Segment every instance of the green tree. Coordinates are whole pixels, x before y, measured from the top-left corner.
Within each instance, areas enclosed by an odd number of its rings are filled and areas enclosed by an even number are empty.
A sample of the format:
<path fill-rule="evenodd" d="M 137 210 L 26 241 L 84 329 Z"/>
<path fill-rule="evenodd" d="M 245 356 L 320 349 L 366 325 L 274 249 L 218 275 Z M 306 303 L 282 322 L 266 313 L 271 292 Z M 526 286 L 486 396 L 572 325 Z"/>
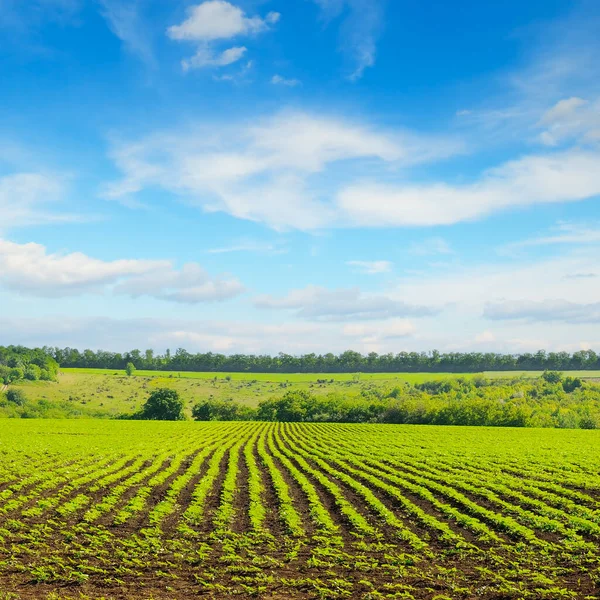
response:
<path fill-rule="evenodd" d="M 542 377 L 546 382 L 551 383 L 560 383 L 562 380 L 562 375 L 560 372 L 556 371 L 550 371 L 546 370 L 542 375 Z"/>
<path fill-rule="evenodd" d="M 136 369 L 135 365 L 131 362 L 128 362 L 125 369 L 127 376 L 132 376 L 136 370 Z"/>
<path fill-rule="evenodd" d="M 175 390 L 167 388 L 159 388 L 151 394 L 137 416 L 142 419 L 155 420 L 167 420 L 174 421 L 185 420 L 184 409 L 184 401 L 180 398 L 179 393 Z"/>
<path fill-rule="evenodd" d="M 582 381 L 580 378 L 576 377 L 567 376 L 562 383 L 563 389 L 566 393 L 572 393 L 576 389 L 582 387 Z"/>
<path fill-rule="evenodd" d="M 6 391 L 6 397 L 8 401 L 19 406 L 23 406 L 26 401 L 26 396 L 23 391 L 18 389 L 11 388 Z"/>
<path fill-rule="evenodd" d="M 193 418 L 198 421 L 233 421 L 237 420 L 242 421 L 253 420 L 255 416 L 255 410 L 249 407 L 233 402 L 209 400 L 208 401 L 200 402 L 193 407 L 192 414 Z"/>
<path fill-rule="evenodd" d="M 24 375 L 25 379 L 36 381 L 40 379 L 41 375 L 41 371 L 40 367 L 35 364 L 30 364 L 25 367 Z"/>

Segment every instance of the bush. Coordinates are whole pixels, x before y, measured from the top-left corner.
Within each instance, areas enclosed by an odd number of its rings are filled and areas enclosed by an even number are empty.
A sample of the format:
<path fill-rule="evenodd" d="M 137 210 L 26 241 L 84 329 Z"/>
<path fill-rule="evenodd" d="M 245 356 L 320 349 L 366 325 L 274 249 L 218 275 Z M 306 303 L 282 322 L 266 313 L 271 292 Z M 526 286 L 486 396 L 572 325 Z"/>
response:
<path fill-rule="evenodd" d="M 7 400 L 12 403 L 19 406 L 23 406 L 26 402 L 27 398 L 23 391 L 15 388 L 11 388 L 7 390 L 6 395 Z"/>
<path fill-rule="evenodd" d="M 39 380 L 41 376 L 41 371 L 40 367 L 34 364 L 30 364 L 25 367 L 24 375 L 25 379 L 33 381 Z"/>
<path fill-rule="evenodd" d="M 549 371 L 547 370 L 542 374 L 542 378 L 548 383 L 560 383 L 562 380 L 562 375 L 560 372 L 556 371 Z"/>
<path fill-rule="evenodd" d="M 223 421 L 246 420 L 253 420 L 255 416 L 256 411 L 246 406 L 232 402 L 212 401 L 205 401 L 196 404 L 193 408 L 192 413 L 193 418 L 198 421 Z"/>
<path fill-rule="evenodd" d="M 582 387 L 582 381 L 580 378 L 576 378 L 569 376 L 567 376 L 562 383 L 563 390 L 567 393 L 572 393 L 576 389 Z"/>
<path fill-rule="evenodd" d="M 149 396 L 141 411 L 135 416 L 138 418 L 152 420 L 170 420 L 172 421 L 185 420 L 184 409 L 184 402 L 180 397 L 177 391 L 169 388 L 159 388 Z"/>
<path fill-rule="evenodd" d="M 0 383 L 8 384 L 24 379 L 24 370 L 19 367 L 10 367 L 0 364 Z"/>

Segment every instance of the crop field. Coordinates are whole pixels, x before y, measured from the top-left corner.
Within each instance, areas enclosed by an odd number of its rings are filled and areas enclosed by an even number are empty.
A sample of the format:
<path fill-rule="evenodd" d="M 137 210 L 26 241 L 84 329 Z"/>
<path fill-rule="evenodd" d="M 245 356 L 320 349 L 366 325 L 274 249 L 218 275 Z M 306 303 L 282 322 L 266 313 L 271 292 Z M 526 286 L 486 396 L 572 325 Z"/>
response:
<path fill-rule="evenodd" d="M 600 590 L 600 431 L 503 429 L 426 426 L 247 423 L 202 423 L 0 420 L 0 598 L 35 598 L 175 599 L 186 598 L 437 598 L 597 598 Z"/>

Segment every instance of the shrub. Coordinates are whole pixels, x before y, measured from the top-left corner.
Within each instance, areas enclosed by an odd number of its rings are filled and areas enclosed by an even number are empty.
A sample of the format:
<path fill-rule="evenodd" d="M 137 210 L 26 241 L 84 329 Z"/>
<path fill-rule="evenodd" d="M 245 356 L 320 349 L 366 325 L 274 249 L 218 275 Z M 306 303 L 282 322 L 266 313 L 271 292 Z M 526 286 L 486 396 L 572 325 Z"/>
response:
<path fill-rule="evenodd" d="M 141 411 L 136 415 L 138 418 L 152 420 L 169 420 L 174 421 L 181 420 L 185 420 L 184 409 L 184 402 L 180 397 L 177 391 L 169 388 L 159 388 L 149 396 Z"/>
<path fill-rule="evenodd" d="M 23 406 L 26 402 L 27 398 L 23 391 L 15 388 L 11 388 L 7 390 L 6 395 L 7 400 L 12 403 L 19 406 Z"/>
<path fill-rule="evenodd" d="M 571 393 L 576 389 L 582 387 L 582 379 L 575 377 L 567 376 L 562 383 L 563 390 L 567 393 Z"/>
<path fill-rule="evenodd" d="M 551 383 L 560 383 L 562 380 L 562 373 L 561 373 L 557 371 L 550 371 L 546 370 L 542 375 L 542 377 L 546 382 Z"/>
<path fill-rule="evenodd" d="M 192 413 L 193 418 L 198 421 L 223 421 L 246 420 L 253 420 L 255 415 L 255 411 L 249 407 L 232 402 L 214 401 L 205 401 L 196 404 L 193 408 Z"/>
<path fill-rule="evenodd" d="M 34 364 L 30 364 L 25 367 L 24 375 L 25 379 L 33 381 L 39 380 L 41 376 L 41 371 L 40 367 Z"/>

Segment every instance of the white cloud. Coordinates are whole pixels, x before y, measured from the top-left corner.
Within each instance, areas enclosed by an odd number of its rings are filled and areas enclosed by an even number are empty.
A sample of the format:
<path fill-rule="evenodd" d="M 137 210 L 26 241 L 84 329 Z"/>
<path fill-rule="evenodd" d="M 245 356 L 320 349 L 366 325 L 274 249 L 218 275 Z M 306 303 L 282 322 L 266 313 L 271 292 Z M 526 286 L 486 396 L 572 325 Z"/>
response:
<path fill-rule="evenodd" d="M 344 224 L 345 216 L 331 201 L 336 190 L 346 178 L 368 173 L 389 171 L 395 168 L 444 157 L 463 150 L 461 145 L 451 140 L 422 137 L 402 131 L 386 131 L 358 122 L 295 111 L 282 111 L 272 116 L 242 123 L 212 123 L 183 132 L 157 134 L 140 141 L 116 146 L 112 155 L 124 175 L 123 180 L 110 185 L 106 192 L 108 197 L 122 199 L 149 186 L 159 186 L 184 196 L 209 211 L 224 211 L 236 217 L 265 223 L 276 229 L 315 229 Z M 323 178 L 321 174 L 335 167 L 336 177 Z"/>
<path fill-rule="evenodd" d="M 210 48 L 199 48 L 195 55 L 188 59 L 182 60 L 182 67 L 184 71 L 198 68 L 227 66 L 241 60 L 248 49 L 243 47 L 231 47 L 218 54 L 214 54 Z"/>
<path fill-rule="evenodd" d="M 209 0 L 198 5 L 193 6 L 188 9 L 188 18 L 180 24 L 171 26 L 167 30 L 167 34 L 172 40 L 194 42 L 198 44 L 198 50 L 194 56 L 181 62 L 184 70 L 208 67 L 221 67 L 229 65 L 240 60 L 247 50 L 244 46 L 233 47 L 217 53 L 212 46 L 217 41 L 229 40 L 241 36 L 253 35 L 266 31 L 279 20 L 281 14 L 274 12 L 269 12 L 264 19 L 258 16 L 248 17 L 241 8 L 223 0 Z"/>
<path fill-rule="evenodd" d="M 383 185 L 376 183 L 361 183 L 348 186 L 338 194 L 338 208 L 354 225 L 371 226 L 412 226 L 445 225 L 474 220 L 507 209 L 547 203 L 572 202 L 591 198 L 600 194 L 600 152 L 573 150 L 553 154 L 525 156 L 484 172 L 479 179 L 470 184 L 452 185 L 445 183 L 432 183 L 417 185 Z"/>
<path fill-rule="evenodd" d="M 373 261 L 369 261 L 353 260 L 345 262 L 348 265 L 354 267 L 360 272 L 367 274 L 378 274 L 388 272 L 390 272 L 393 266 L 391 262 L 385 260 Z"/>
<path fill-rule="evenodd" d="M 425 256 L 430 255 L 451 254 L 452 250 L 445 239 L 438 237 L 430 237 L 419 242 L 415 242 L 410 245 L 409 250 L 410 254 Z"/>
<path fill-rule="evenodd" d="M 271 83 L 275 85 L 281 85 L 289 87 L 295 87 L 301 85 L 301 81 L 297 79 L 293 78 L 285 78 L 275 73 L 271 79 Z"/>
<path fill-rule="evenodd" d="M 592 103 L 581 98 L 571 97 L 558 102 L 543 115 L 538 125 L 543 130 L 540 136 L 540 141 L 544 144 L 550 146 L 556 146 L 564 142 L 576 141 L 582 143 L 600 143 L 600 98 Z"/>
<path fill-rule="evenodd" d="M 339 31 L 339 40 L 340 50 L 349 57 L 352 63 L 352 67 L 348 78 L 353 81 L 361 78 L 365 70 L 375 64 L 376 52 L 376 44 L 383 26 L 384 0 L 314 0 L 322 10 L 322 16 L 326 23 L 343 15 L 343 19 Z"/>
<path fill-rule="evenodd" d="M 0 232 L 9 228 L 63 221 L 71 221 L 76 219 L 75 215 L 61 214 L 49 211 L 48 206 L 59 202 L 66 191 L 66 178 L 52 174 L 31 173 L 15 173 L 10 175 L 0 176 Z"/>
<path fill-rule="evenodd" d="M 99 260 L 78 252 L 70 253 L 48 253 L 44 246 L 34 243 L 20 244 L 0 239 L 0 287 L 24 294 L 45 297 L 59 297 L 89 293 L 103 293 L 109 291 L 134 297 L 144 296 L 184 303 L 194 303 L 224 300 L 241 294 L 245 289 L 237 279 L 226 277 L 211 277 L 198 264 L 192 263 L 185 265 L 177 271 L 169 260 L 136 260 L 132 259 L 108 261 Z"/>
<path fill-rule="evenodd" d="M 277 22 L 280 17 L 279 13 L 273 12 L 268 13 L 265 19 L 258 16 L 247 17 L 241 9 L 223 0 L 210 0 L 188 8 L 188 18 L 180 24 L 169 27 L 167 31 L 169 37 L 175 40 L 208 41 L 230 39 L 237 36 L 260 33 L 268 29 L 269 25 Z"/>
<path fill-rule="evenodd" d="M 434 139 L 405 132 L 383 130 L 346 120 L 298 112 L 285 111 L 249 124 L 208 125 L 186 133 L 159 134 L 136 143 L 118 146 L 113 155 L 124 174 L 122 181 L 109 187 L 108 196 L 121 198 L 151 185 L 158 185 L 187 197 L 209 211 L 224 211 L 238 218 L 262 222 L 276 229 L 320 229 L 330 227 L 389 227 L 446 225 L 485 218 L 494 213 L 539 204 L 573 202 L 592 198 L 600 194 L 600 150 L 578 149 L 527 155 L 484 171 L 470 183 L 455 184 L 439 181 L 412 183 L 397 167 L 443 158 L 461 151 L 462 147 L 451 140 Z"/>
<path fill-rule="evenodd" d="M 412 316 L 418 317 L 434 315 L 439 310 L 429 305 L 411 305 L 384 295 L 368 294 L 363 293 L 358 287 L 332 290 L 314 285 L 310 285 L 301 289 L 291 290 L 286 296 L 278 297 L 267 295 L 257 296 L 254 300 L 255 306 L 260 309 L 283 310 L 291 310 L 298 317 L 307 319 L 327 321 L 362 320 L 373 320 Z"/>

